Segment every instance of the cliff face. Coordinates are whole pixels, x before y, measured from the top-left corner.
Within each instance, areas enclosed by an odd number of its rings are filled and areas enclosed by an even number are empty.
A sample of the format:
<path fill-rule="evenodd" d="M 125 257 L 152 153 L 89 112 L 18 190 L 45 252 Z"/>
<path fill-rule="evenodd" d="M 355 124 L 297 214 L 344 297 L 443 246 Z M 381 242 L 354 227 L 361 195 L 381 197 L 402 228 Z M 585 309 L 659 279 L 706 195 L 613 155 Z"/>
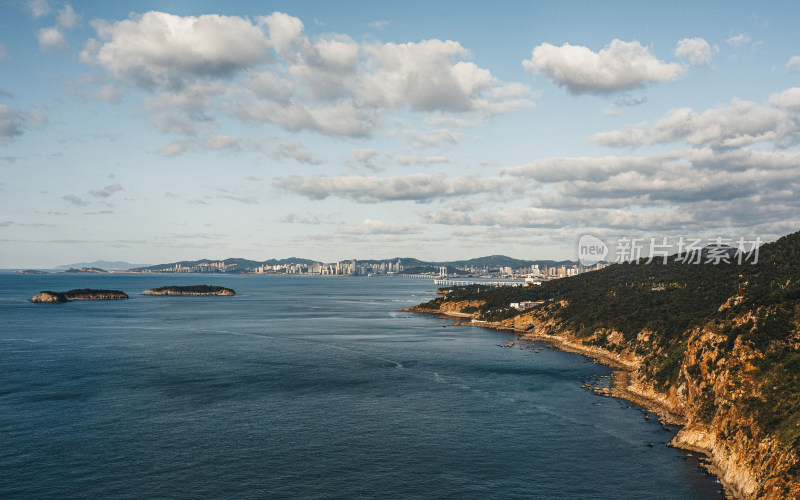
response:
<path fill-rule="evenodd" d="M 737 496 L 745 498 L 800 498 L 800 485 L 796 473 L 798 458 L 795 445 L 798 423 L 796 413 L 789 415 L 788 422 L 777 409 L 786 404 L 782 399 L 788 396 L 780 386 L 786 382 L 785 377 L 797 378 L 795 373 L 776 374 L 764 361 L 771 355 L 769 351 L 779 347 L 776 341 L 764 351 L 743 340 L 743 336 L 736 336 L 730 349 L 726 346 L 732 337 L 721 333 L 728 325 L 708 324 L 692 333 L 681 367 L 681 379 L 684 389 L 673 403 L 684 407 L 688 425 L 672 440 L 675 446 L 702 451 L 711 457 L 716 472 L 723 483 Z M 749 312 L 733 318 L 730 322 L 740 325 L 754 324 L 745 320 L 754 314 Z M 761 316 L 770 314 L 762 310 L 756 313 Z M 769 409 L 763 408 L 764 404 L 778 407 Z M 764 413 L 773 413 L 772 417 L 764 418 Z"/>

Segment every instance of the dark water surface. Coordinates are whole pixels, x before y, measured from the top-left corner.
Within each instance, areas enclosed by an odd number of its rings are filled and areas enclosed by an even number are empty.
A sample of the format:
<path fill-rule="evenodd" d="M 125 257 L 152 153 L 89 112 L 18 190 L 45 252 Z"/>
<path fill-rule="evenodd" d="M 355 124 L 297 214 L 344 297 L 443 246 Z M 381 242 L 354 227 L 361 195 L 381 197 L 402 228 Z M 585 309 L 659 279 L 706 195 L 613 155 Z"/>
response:
<path fill-rule="evenodd" d="M 674 436 L 626 401 L 596 396 L 580 387 L 588 376 L 610 374 L 610 370 L 578 355 L 543 349 L 537 354 L 529 343 L 501 349 L 514 335 L 486 329 L 454 326 L 452 321 L 396 311 L 433 297 L 432 281 L 383 277 L 365 278 L 196 275 L 0 275 L 0 498 L 80 497 L 85 498 L 599 498 L 721 499 L 719 483 L 699 468 L 696 458 L 664 445 Z M 120 289 L 132 296 L 130 300 L 41 305 L 25 302 L 40 290 L 62 291 L 83 287 Z M 237 297 L 143 297 L 138 294 L 149 287 L 205 283 L 235 288 Z"/>

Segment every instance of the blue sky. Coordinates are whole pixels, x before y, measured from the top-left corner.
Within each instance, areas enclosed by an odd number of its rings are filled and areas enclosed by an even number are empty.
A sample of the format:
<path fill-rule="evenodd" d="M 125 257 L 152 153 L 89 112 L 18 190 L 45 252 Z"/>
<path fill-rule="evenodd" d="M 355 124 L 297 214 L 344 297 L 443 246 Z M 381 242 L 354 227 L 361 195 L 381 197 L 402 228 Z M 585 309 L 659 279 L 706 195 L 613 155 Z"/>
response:
<path fill-rule="evenodd" d="M 800 228 L 800 36 L 796 27 L 800 6 L 795 2 L 674 2 L 257 2 L 75 2 L 11 0 L 0 7 L 0 268 L 39 267 L 100 259 L 152 264 L 184 259 L 240 257 L 262 259 L 298 256 L 326 261 L 407 256 L 433 260 L 453 260 L 491 254 L 528 258 L 575 258 L 575 243 L 586 232 L 611 241 L 620 237 L 775 238 Z"/>

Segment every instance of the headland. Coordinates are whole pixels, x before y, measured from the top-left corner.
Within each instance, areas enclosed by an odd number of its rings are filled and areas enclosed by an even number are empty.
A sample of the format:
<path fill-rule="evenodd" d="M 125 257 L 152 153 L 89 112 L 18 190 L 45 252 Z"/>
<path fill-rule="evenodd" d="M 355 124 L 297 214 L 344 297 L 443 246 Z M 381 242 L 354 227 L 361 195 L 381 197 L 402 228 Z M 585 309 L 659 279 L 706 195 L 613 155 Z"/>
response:
<path fill-rule="evenodd" d="M 737 264 L 735 256 L 728 262 L 695 264 L 684 255 L 672 256 L 669 262 L 615 264 L 601 270 L 535 286 L 514 288 L 454 287 L 427 303 L 406 309 L 411 312 L 444 314 L 465 324 L 511 331 L 525 339 L 548 341 L 556 348 L 585 355 L 616 369 L 611 394 L 631 401 L 657 413 L 662 423 L 682 426 L 669 445 L 708 456 L 707 469 L 718 477 L 728 498 L 759 499 L 800 498 L 800 286 L 800 232 L 761 247 L 758 263 Z"/>

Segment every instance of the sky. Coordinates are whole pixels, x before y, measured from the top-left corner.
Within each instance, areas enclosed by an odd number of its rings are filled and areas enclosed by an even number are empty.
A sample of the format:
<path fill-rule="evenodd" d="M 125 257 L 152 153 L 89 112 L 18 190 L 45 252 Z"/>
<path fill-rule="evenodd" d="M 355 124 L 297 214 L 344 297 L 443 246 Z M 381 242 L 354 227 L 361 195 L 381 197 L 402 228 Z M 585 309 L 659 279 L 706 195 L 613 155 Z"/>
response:
<path fill-rule="evenodd" d="M 443 261 L 502 254 L 522 259 L 575 259 L 577 241 L 586 233 L 611 243 L 622 238 L 756 238 L 768 242 L 800 228 L 800 2 L 539 2 L 209 1 L 65 2 L 54 0 L 7 0 L 0 4 L 0 268 L 46 267 L 104 259 L 149 264 L 198 259 L 303 257 L 323 261 L 404 257 Z"/>

